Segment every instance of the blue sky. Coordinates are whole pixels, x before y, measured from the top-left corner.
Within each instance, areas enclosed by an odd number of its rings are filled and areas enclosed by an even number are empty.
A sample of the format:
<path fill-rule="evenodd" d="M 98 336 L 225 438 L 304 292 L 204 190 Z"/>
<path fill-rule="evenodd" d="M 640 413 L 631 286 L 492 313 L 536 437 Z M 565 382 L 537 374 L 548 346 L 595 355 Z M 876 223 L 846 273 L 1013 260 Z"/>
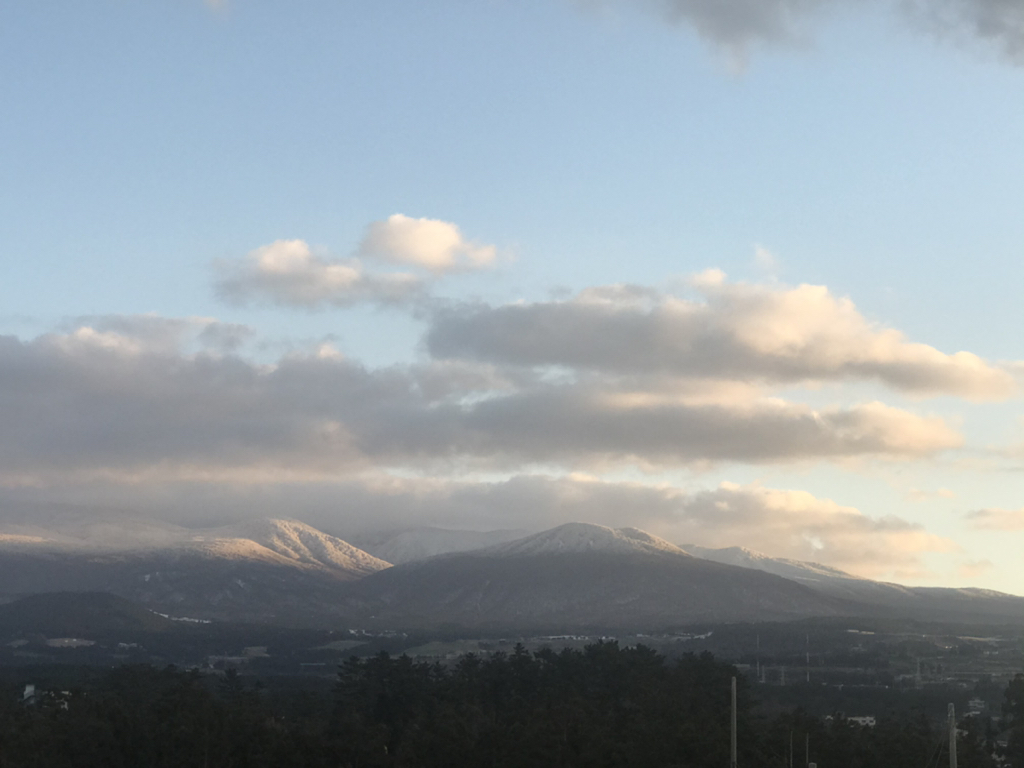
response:
<path fill-rule="evenodd" d="M 539 528 L 576 517 L 830 562 L 867 575 L 930 583 L 971 583 L 1024 593 L 1024 570 L 1015 554 L 1024 542 L 1024 424 L 1021 403 L 1024 165 L 1020 13 L 1009 7 L 988 39 L 973 33 L 972 20 L 1001 7 L 990 0 L 949 0 L 950 22 L 942 30 L 881 3 L 820 2 L 779 41 L 778 28 L 732 1 L 726 26 L 702 27 L 704 0 L 574 2 L 227 2 L 11 3 L 0 9 L 0 264 L 0 331 L 9 341 L 4 409 L 37 419 L 9 417 L 4 453 L 17 466 L 0 478 L 8 505 L 86 500 L 181 519 L 288 513 L 337 531 L 408 524 Z M 664 309 L 676 334 L 687 311 L 710 307 L 707 322 L 742 341 L 718 367 L 684 355 L 672 375 L 622 370 L 619 349 L 580 365 L 571 350 L 594 341 L 588 289 L 622 284 L 652 292 L 642 305 L 620 296 L 602 305 L 629 328 Z M 497 336 L 443 359 L 423 341 L 444 310 L 481 327 L 515 301 L 537 315 L 569 311 L 578 334 L 537 363 L 544 335 L 518 338 L 506 357 L 490 353 Z M 702 456 L 691 416 L 709 402 L 728 416 L 785 406 L 794 420 L 816 419 L 833 431 L 784 455 L 728 447 Z M 516 432 L 533 410 L 507 424 L 474 409 L 479 402 L 538 404 L 557 382 L 598 409 L 574 425 L 616 413 L 608 432 L 550 449 L 560 436 Z M 259 409 L 208 427 L 189 403 L 217 400 L 229 368 L 261 381 Z M 325 405 L 314 414 L 296 407 L 268 377 L 294 359 L 325 360 L 323 343 L 352 370 L 303 368 L 301 388 L 321 380 Z M 649 410 L 684 401 L 679 450 L 643 443 Z M 359 410 L 348 387 L 355 370 L 417 397 Z M 783 317 L 803 374 L 780 373 L 781 358 L 751 334 Z M 754 311 L 756 302 L 799 298 L 800 285 L 825 286 L 828 299 L 805 324 L 799 302 L 769 317 Z M 242 327 L 240 345 L 198 350 L 199 317 Z M 456 267 L 430 263 L 420 219 L 446 224 L 429 237 L 453 237 Z M 444 405 L 454 408 L 451 442 L 420 443 L 417 430 Z M 418 285 L 414 298 L 381 301 L 371 280 L 401 272 Z M 324 267 L 357 265 L 369 287 L 342 294 Z M 273 269 L 253 253 L 278 241 L 301 241 L 305 246 Z M 945 356 L 924 364 L 917 348 L 884 346 L 885 328 Z M 329 459 L 296 436 L 334 434 Z M 710 269 L 725 272 L 723 287 L 702 289 L 692 276 Z M 163 365 L 179 391 L 144 380 Z M 893 447 L 907 430 L 926 439 Z M 489 248 L 484 269 L 465 261 Z M 949 357 L 963 349 L 983 366 Z M 52 409 L 38 392 L 71 405 Z"/>

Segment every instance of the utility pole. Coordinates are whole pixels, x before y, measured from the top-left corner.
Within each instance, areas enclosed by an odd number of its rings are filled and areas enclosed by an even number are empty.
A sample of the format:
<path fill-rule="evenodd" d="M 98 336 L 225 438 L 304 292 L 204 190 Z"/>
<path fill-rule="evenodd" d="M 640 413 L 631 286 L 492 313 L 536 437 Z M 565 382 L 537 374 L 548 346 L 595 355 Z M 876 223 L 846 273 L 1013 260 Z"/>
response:
<path fill-rule="evenodd" d="M 737 768 L 737 685 L 736 678 L 734 675 L 731 680 L 731 717 L 730 768 Z"/>
<path fill-rule="evenodd" d="M 948 706 L 949 732 L 949 768 L 957 768 L 956 724 L 954 704 L 950 703 Z"/>
<path fill-rule="evenodd" d="M 759 632 L 756 635 L 756 679 L 760 682 L 764 682 L 761 678 L 760 653 L 759 636 Z"/>
<path fill-rule="evenodd" d="M 809 649 L 809 633 L 805 637 L 805 655 L 806 653 L 805 669 L 806 673 L 805 682 L 809 684 L 810 680 L 810 672 Z"/>

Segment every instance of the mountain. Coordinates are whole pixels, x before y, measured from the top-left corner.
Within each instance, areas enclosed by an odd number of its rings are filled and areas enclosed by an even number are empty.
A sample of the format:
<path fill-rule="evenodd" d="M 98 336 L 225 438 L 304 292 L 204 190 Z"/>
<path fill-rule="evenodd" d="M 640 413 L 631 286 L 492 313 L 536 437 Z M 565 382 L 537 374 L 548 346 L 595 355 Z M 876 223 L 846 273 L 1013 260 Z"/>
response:
<path fill-rule="evenodd" d="M 390 567 L 391 563 L 373 556 L 341 539 L 322 532 L 297 520 L 261 519 L 226 527 L 192 532 L 189 540 L 181 544 L 182 548 L 227 558 L 259 560 L 289 565 L 304 569 L 323 571 L 343 580 L 356 579 L 382 569 Z"/>
<path fill-rule="evenodd" d="M 3 521 L 0 529 L 0 577 L 0 598 L 7 599 L 44 592 L 109 592 L 175 616 L 305 623 L 338 619 L 339 599 L 343 585 L 391 565 L 337 538 L 294 520 L 260 520 L 212 529 L 191 529 L 127 517 L 98 515 L 94 518 L 71 516 L 41 523 Z M 117 532 L 140 532 L 138 539 Z"/>
<path fill-rule="evenodd" d="M 656 629 L 696 622 L 774 620 L 850 614 L 856 607 L 781 577 L 695 558 L 669 542 L 635 529 L 615 529 L 574 522 L 517 540 L 469 552 L 443 555 L 379 571 L 352 585 L 352 609 L 379 623 L 426 627 L 452 623 L 475 627 L 550 629 L 557 632 L 581 629 Z"/>
<path fill-rule="evenodd" d="M 819 564 L 775 558 L 741 548 L 713 550 L 689 545 L 682 547 L 637 529 L 574 523 L 517 538 L 509 530 L 490 533 L 423 529 L 378 535 L 372 548 L 401 562 L 396 566 L 346 541 L 291 519 L 263 519 L 198 530 L 115 512 L 62 511 L 0 518 L 0 602 L 41 593 L 107 592 L 176 618 L 239 620 L 305 626 L 434 627 L 450 623 L 507 630 L 550 629 L 554 634 L 577 629 L 655 629 L 702 622 L 754 621 L 836 616 L 896 617 L 955 622 L 1024 623 L 1024 598 L 984 590 L 908 587 L 865 579 Z"/>
<path fill-rule="evenodd" d="M 725 564 L 760 570 L 811 585 L 826 582 L 841 581 L 877 583 L 828 566 L 812 562 L 772 557 L 740 546 L 715 549 L 691 544 L 683 544 L 679 548 L 694 556 Z"/>
<path fill-rule="evenodd" d="M 500 557 L 533 556 L 562 553 L 566 554 L 590 552 L 648 554 L 661 553 L 687 557 L 691 556 L 675 545 L 663 539 L 635 528 L 612 529 L 603 526 L 576 522 L 565 524 L 556 528 L 509 542 L 486 548 L 480 551 L 481 555 Z"/>
<path fill-rule="evenodd" d="M 77 515 L 63 517 L 46 525 L 38 522 L 10 521 L 0 522 L 0 552 L 46 552 L 100 556 L 161 552 L 238 561 L 246 560 L 328 573 L 339 579 L 354 579 L 391 565 L 336 537 L 324 533 L 294 519 L 260 519 L 216 528 L 194 529 L 122 515 L 87 516 Z"/>
<path fill-rule="evenodd" d="M 0 634 L 39 634 L 51 637 L 92 637 L 126 631 L 160 632 L 175 629 L 176 623 L 134 602 L 106 593 L 67 592 L 32 595 L 0 606 Z"/>
<path fill-rule="evenodd" d="M 516 530 L 499 530 L 486 532 L 432 528 L 417 528 L 406 530 L 366 533 L 349 538 L 350 542 L 380 559 L 396 565 L 444 554 L 473 550 L 521 538 L 527 532 Z"/>
<path fill-rule="evenodd" d="M 714 562 L 761 571 L 786 578 L 804 585 L 823 595 L 859 604 L 858 615 L 895 616 L 931 621 L 971 622 L 975 621 L 1024 623 L 1024 598 L 990 590 L 969 588 L 910 587 L 893 583 L 874 581 L 817 563 L 773 557 L 741 547 L 713 549 L 694 545 L 681 545 L 682 549 L 697 557 Z"/>

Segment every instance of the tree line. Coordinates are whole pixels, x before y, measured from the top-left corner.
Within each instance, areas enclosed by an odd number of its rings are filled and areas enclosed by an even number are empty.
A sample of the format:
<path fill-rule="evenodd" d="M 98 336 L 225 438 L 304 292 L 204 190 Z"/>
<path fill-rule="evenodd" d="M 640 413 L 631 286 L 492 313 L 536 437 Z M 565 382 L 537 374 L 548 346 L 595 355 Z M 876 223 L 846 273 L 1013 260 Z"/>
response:
<path fill-rule="evenodd" d="M 8 695 L 0 706 L 0 768 L 135 768 L 303 766 L 341 768 L 588 768 L 722 768 L 729 765 L 730 680 L 736 669 L 703 653 L 671 661 L 643 646 L 624 648 L 612 641 L 577 650 L 528 652 L 519 645 L 512 654 L 468 655 L 447 666 L 387 655 L 351 659 L 340 666 L 333 697 L 306 696 L 285 706 L 259 686 L 248 685 L 233 671 L 218 679 L 195 671 L 129 666 L 113 669 L 88 689 L 45 695 L 29 706 Z M 811 759 L 821 768 L 930 768 L 947 762 L 945 728 L 920 713 L 880 715 L 875 727 L 860 726 L 838 715 L 826 720 L 798 711 L 761 718 L 743 677 L 739 677 L 738 704 L 739 764 L 744 768 L 785 768 Z M 1024 676 L 1018 675 L 1007 688 L 1004 709 L 1010 743 L 999 753 L 995 725 L 968 718 L 961 723 L 958 758 L 960 768 L 1024 768 Z"/>

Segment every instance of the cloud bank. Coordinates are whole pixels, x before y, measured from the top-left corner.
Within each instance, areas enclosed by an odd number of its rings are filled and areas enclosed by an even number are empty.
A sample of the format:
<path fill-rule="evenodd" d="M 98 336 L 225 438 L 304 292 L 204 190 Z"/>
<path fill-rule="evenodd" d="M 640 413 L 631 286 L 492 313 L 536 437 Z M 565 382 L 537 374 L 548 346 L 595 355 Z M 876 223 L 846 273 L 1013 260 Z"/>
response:
<path fill-rule="evenodd" d="M 909 342 L 900 332 L 868 322 L 849 299 L 833 296 L 825 286 L 802 285 L 793 288 L 726 282 L 722 273 L 708 272 L 693 280 L 702 298 L 695 302 L 636 286 L 611 286 L 589 289 L 569 300 L 500 306 L 459 305 L 437 315 L 427 335 L 428 349 L 437 358 L 465 358 L 521 366 L 560 366 L 618 374 L 656 374 L 769 383 L 817 381 L 874 380 L 903 391 L 924 395 L 951 394 L 976 400 L 1005 399 L 1016 391 L 1014 376 L 966 351 L 949 355 L 925 344 Z"/>
<path fill-rule="evenodd" d="M 698 390 L 669 396 L 625 390 L 596 378 L 553 382 L 482 364 L 447 361 L 369 370 L 327 349 L 288 355 L 268 365 L 214 349 L 187 350 L 150 331 L 155 319 L 116 322 L 109 318 L 100 323 L 26 340 L 0 336 L 0 482 L 33 482 L 64 473 L 128 479 L 134 476 L 236 478 L 273 471 L 312 477 L 367 468 L 510 469 L 534 465 L 556 465 L 568 470 L 615 466 L 674 467 L 709 461 L 778 462 L 833 460 L 854 457 L 919 458 L 960 445 L 960 436 L 940 419 L 873 402 L 818 410 L 745 391 L 716 399 Z M 188 338 L 200 338 L 206 326 Z"/>

